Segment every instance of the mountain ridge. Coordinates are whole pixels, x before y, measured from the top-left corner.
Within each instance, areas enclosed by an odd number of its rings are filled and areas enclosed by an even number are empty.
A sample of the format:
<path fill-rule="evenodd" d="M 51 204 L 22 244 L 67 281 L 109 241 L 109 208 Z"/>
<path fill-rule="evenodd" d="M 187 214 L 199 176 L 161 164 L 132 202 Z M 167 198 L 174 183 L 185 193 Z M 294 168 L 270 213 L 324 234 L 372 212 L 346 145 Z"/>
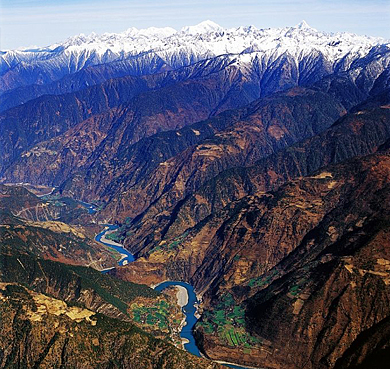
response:
<path fill-rule="evenodd" d="M 380 45 L 388 45 L 388 40 L 345 33 L 334 34 L 317 31 L 309 27 L 298 26 L 273 29 L 258 29 L 252 26 L 229 29 L 221 29 L 206 22 L 206 25 L 189 27 L 187 31 L 173 33 L 163 28 L 160 34 L 157 28 L 139 31 L 133 28 L 119 34 L 107 33 L 99 36 L 95 34 L 74 36 L 62 43 L 32 50 L 12 50 L 4 52 L 0 55 L 1 80 L 2 84 L 1 92 L 28 84 L 45 84 L 86 67 L 104 63 L 126 61 L 133 64 L 133 74 L 145 74 L 142 69 L 146 59 L 153 63 L 152 72 L 169 68 L 175 69 L 202 60 L 222 55 L 252 55 L 259 58 L 266 54 L 265 60 L 270 59 L 274 60 L 283 55 L 291 55 L 298 63 L 312 53 L 320 53 L 332 67 L 364 56 L 374 47 Z M 43 68 L 46 63 L 45 75 L 32 68 Z M 22 74 L 28 81 L 18 81 Z"/>

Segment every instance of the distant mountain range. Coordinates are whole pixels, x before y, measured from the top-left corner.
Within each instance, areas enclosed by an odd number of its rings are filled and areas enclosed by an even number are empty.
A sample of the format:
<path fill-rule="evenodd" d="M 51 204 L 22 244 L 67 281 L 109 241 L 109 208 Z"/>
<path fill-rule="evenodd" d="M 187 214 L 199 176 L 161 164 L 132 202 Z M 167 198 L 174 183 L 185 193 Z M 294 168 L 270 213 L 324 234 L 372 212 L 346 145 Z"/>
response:
<path fill-rule="evenodd" d="M 205 21 L 195 26 L 185 27 L 180 31 L 169 28 L 150 28 L 142 30 L 131 28 L 121 34 L 81 35 L 70 38 L 63 43 L 55 44 L 45 48 L 3 51 L 0 55 L 0 65 L 1 75 L 0 90 L 2 94 L 18 88 L 19 102 L 25 102 L 27 97 L 38 96 L 44 94 L 69 92 L 99 83 L 110 78 L 128 75 L 139 76 L 176 70 L 199 62 L 217 57 L 226 65 L 234 66 L 244 74 L 250 76 L 255 74 L 260 81 L 262 93 L 274 91 L 276 86 L 269 86 L 270 80 L 284 68 L 285 83 L 283 87 L 298 84 L 309 84 L 328 74 L 345 72 L 359 65 L 359 60 L 376 60 L 378 64 L 375 73 L 381 73 L 389 61 L 378 61 L 378 55 L 388 52 L 390 42 L 383 39 L 344 33 L 331 34 L 317 31 L 303 22 L 296 26 L 274 29 L 258 29 L 253 26 L 225 29 L 210 21 Z M 3 102 L 3 108 L 12 106 L 17 103 Z M 78 72 L 80 76 L 69 79 L 65 77 Z M 61 86 L 51 84 L 62 79 Z M 354 74 L 353 79 L 359 78 L 360 73 Z"/>

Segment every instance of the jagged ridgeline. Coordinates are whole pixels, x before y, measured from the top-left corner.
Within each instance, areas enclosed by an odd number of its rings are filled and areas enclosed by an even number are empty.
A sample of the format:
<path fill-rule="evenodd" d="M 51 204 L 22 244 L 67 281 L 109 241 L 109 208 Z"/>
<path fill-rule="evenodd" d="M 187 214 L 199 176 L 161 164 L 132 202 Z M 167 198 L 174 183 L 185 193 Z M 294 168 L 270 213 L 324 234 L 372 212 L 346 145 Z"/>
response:
<path fill-rule="evenodd" d="M 73 37 L 62 43 L 43 48 L 1 52 L 0 58 L 0 275 L 0 368 L 216 368 L 219 360 L 258 368 L 307 369 L 348 368 L 387 368 L 390 343 L 390 251 L 388 239 L 390 217 L 390 48 L 387 40 L 344 33 L 325 34 L 303 23 L 293 27 L 274 29 L 239 28 L 225 29 L 209 21 L 177 31 L 170 28 L 130 29 L 122 33 Z M 148 287 L 167 280 L 191 283 L 201 300 L 193 333 L 197 346 L 208 359 L 198 358 L 182 350 L 181 332 L 184 315 L 177 302 L 176 289 L 161 294 Z M 115 224 L 105 238 L 122 244 L 135 255 L 136 261 L 118 267 L 119 254 L 93 239 L 106 223 Z"/>

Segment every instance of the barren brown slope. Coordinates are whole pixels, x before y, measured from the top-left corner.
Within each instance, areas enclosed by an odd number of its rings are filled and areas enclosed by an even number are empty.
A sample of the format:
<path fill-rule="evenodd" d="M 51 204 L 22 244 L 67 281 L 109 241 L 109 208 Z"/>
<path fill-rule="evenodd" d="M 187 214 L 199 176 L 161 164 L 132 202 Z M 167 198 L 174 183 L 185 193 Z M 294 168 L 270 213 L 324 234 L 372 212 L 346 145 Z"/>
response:
<path fill-rule="evenodd" d="M 372 354 L 386 348 L 388 343 L 383 325 L 390 314 L 389 306 L 390 257 L 387 238 L 390 215 L 388 207 L 390 192 L 390 156 L 386 153 L 379 153 L 371 156 L 361 157 L 336 165 L 326 167 L 310 176 L 302 177 L 281 186 L 279 190 L 242 198 L 210 216 L 193 228 L 173 239 L 160 243 L 158 247 L 150 251 L 147 259 L 141 258 L 132 265 L 116 269 L 115 274 L 122 279 L 137 280 L 148 268 L 155 270 L 144 278 L 150 283 L 166 279 L 183 279 L 191 281 L 203 295 L 205 311 L 197 329 L 198 342 L 209 356 L 215 359 L 245 362 L 259 367 L 280 368 L 333 368 L 338 359 L 357 364 L 373 359 Z M 358 352 L 346 351 L 352 345 L 359 347 Z M 373 338 L 363 336 L 365 331 L 373 333 Z"/>
<path fill-rule="evenodd" d="M 293 89 L 288 92 L 275 95 L 252 104 L 248 114 L 226 129 L 218 133 L 213 137 L 202 141 L 162 163 L 154 170 L 130 188 L 121 188 L 123 192 L 114 195 L 108 205 L 103 211 L 101 216 L 107 219 L 114 215 L 120 219 L 136 217 L 130 225 L 132 235 L 124 241 L 137 252 L 143 247 L 158 243 L 164 235 L 164 228 L 168 225 L 171 218 L 170 214 L 175 215 L 175 208 L 186 197 L 208 180 L 229 167 L 240 165 L 250 165 L 260 158 L 269 155 L 306 137 L 310 137 L 322 131 L 331 125 L 335 119 L 345 112 L 341 106 L 324 94 L 306 89 Z"/>
<path fill-rule="evenodd" d="M 121 86 L 120 93 L 107 91 L 106 99 L 111 99 L 111 95 L 119 94 L 117 101 L 126 100 L 122 95 L 128 96 L 128 101 L 112 108 L 100 109 L 104 112 L 87 115 L 87 120 L 74 119 L 71 126 L 63 128 L 54 136 L 47 135 L 28 144 L 20 143 L 23 149 L 13 153 L 13 164 L 3 174 L 7 181 L 18 182 L 23 181 L 38 184 L 52 184 L 59 185 L 69 179 L 69 188 L 72 184 L 71 180 L 77 181 L 80 177 L 86 182 L 82 187 L 90 187 L 85 193 L 79 193 L 80 184 L 76 182 L 71 190 L 79 197 L 87 199 L 101 197 L 101 190 L 96 188 L 103 181 L 108 182 L 112 180 L 113 172 L 122 170 L 115 165 L 117 160 L 125 157 L 130 161 L 129 148 L 144 137 L 148 137 L 157 133 L 180 128 L 193 123 L 204 120 L 229 108 L 236 108 L 246 105 L 257 97 L 253 82 L 244 80 L 239 71 L 233 67 L 222 71 L 184 81 L 162 80 L 157 83 L 159 76 L 152 76 L 144 83 L 143 90 L 148 88 L 152 91 L 142 93 L 142 88 L 133 90 L 130 83 L 128 87 L 129 92 Z M 42 123 L 42 132 L 52 131 L 48 121 L 41 117 Z M 10 128 L 11 133 L 5 133 L 4 138 L 11 152 L 15 143 L 5 139 L 13 132 Z M 87 171 L 92 171 L 93 176 L 99 178 L 94 181 Z M 20 130 L 27 124 L 22 123 Z M 50 107 L 50 100 L 45 103 Z M 162 88 L 159 84 L 167 85 Z M 68 95 L 61 95 L 58 99 Z M 29 119 L 34 120 L 34 116 Z"/>
<path fill-rule="evenodd" d="M 342 118 L 325 132 L 303 141 L 259 161 L 254 165 L 247 168 L 233 168 L 222 173 L 204 184 L 200 189 L 190 196 L 176 209 L 176 213 L 166 234 L 166 238 L 176 237 L 182 233 L 189 227 L 193 226 L 215 211 L 222 209 L 225 205 L 246 195 L 268 191 L 276 188 L 288 180 L 311 173 L 316 170 L 331 163 L 336 163 L 358 155 L 366 155 L 374 152 L 390 138 L 390 111 L 386 105 L 378 105 L 378 97 L 375 104 L 371 101 L 368 109 L 363 106 Z"/>
<path fill-rule="evenodd" d="M 199 291 L 205 291 L 204 300 L 205 311 L 197 330 L 200 343 L 210 358 L 244 362 L 260 367 L 279 368 L 332 368 L 363 331 L 374 327 L 389 316 L 389 269 L 390 258 L 387 237 L 389 220 L 388 199 L 390 192 L 390 155 L 378 154 L 324 169 L 311 176 L 298 179 L 283 186 L 278 191 L 256 196 L 249 196 L 217 213 L 172 242 L 162 244 L 144 260 L 140 259 L 132 268 L 119 268 L 115 273 L 122 278 L 133 279 L 136 271 L 144 264 L 159 265 L 160 278 L 191 280 Z M 363 361 L 371 352 L 372 346 L 369 341 L 357 360 Z M 229 336 L 231 329 L 237 337 L 232 342 Z"/>
<path fill-rule="evenodd" d="M 273 354 L 269 366 L 290 367 L 324 368 L 335 367 L 336 361 L 343 356 L 345 368 L 348 356 L 355 365 L 367 359 L 376 359 L 371 355 L 389 345 L 389 338 L 383 329 L 383 325 L 389 316 L 389 300 L 390 296 L 389 281 L 390 249 L 388 244 L 389 220 L 388 198 L 389 194 L 389 156 L 379 155 L 347 163 L 345 170 L 346 188 L 352 185 L 351 190 L 343 194 L 344 200 L 323 218 L 321 222 L 308 233 L 293 253 L 278 265 L 276 271 L 284 271 L 272 279 L 275 281 L 267 288 L 257 293 L 249 302 L 247 312 L 247 327 L 254 334 L 265 338 L 272 342 Z M 360 350 L 346 352 L 351 345 L 360 346 Z M 371 332 L 370 336 L 362 340 L 363 332 Z M 361 167 L 355 172 L 356 165 Z"/>

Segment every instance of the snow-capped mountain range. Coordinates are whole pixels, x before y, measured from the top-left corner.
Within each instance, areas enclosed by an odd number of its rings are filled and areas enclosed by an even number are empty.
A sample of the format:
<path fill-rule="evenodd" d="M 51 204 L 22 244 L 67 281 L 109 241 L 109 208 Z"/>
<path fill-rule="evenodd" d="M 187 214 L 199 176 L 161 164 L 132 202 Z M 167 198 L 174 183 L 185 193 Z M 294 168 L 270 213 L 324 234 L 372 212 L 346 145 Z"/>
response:
<path fill-rule="evenodd" d="M 112 33 L 83 35 L 72 37 L 63 42 L 42 48 L 4 51 L 0 53 L 0 66 L 1 72 L 0 93 L 16 88 L 28 85 L 44 85 L 88 67 L 110 63 L 116 63 L 116 68 L 122 68 L 126 63 L 126 72 L 114 74 L 113 77 L 127 74 L 140 75 L 176 69 L 193 64 L 199 61 L 223 55 L 243 69 L 247 68 L 251 69 L 255 63 L 258 69 L 263 69 L 281 58 L 289 58 L 298 69 L 314 60 L 320 60 L 327 73 L 349 69 L 353 62 L 366 56 L 375 48 L 379 47 L 387 53 L 390 49 L 389 42 L 385 39 L 345 33 L 325 33 L 312 28 L 304 21 L 293 27 L 258 29 L 254 26 L 226 29 L 211 21 L 205 21 L 197 25 L 185 27 L 178 31 L 172 28 L 155 28 L 141 29 L 131 28 L 119 34 Z"/>
<path fill-rule="evenodd" d="M 389 42 L 381 38 L 363 36 L 347 33 L 325 33 L 312 28 L 304 21 L 293 27 L 258 29 L 254 26 L 225 29 L 211 21 L 205 21 L 197 25 L 184 27 L 179 31 L 169 27 L 163 28 L 157 28 L 153 27 L 145 29 L 130 28 L 123 33 L 105 33 L 101 35 L 93 33 L 87 36 L 82 34 L 69 38 L 65 42 L 52 45 L 44 48 L 7 51 L 2 54 L 2 59 L 9 62 L 11 66 L 16 60 L 32 61 L 53 59 L 61 55 L 65 56 L 87 54 L 97 56 L 113 59 L 134 56 L 153 51 L 162 57 L 168 57 L 172 54 L 177 53 L 190 52 L 200 57 L 253 52 L 272 52 L 280 55 L 287 52 L 298 59 L 312 50 L 317 50 L 327 57 L 331 61 L 335 61 L 349 53 L 358 53 L 363 56 L 373 46 Z"/>
<path fill-rule="evenodd" d="M 126 54 L 133 55 L 153 51 L 164 57 L 174 52 L 191 50 L 195 55 L 211 55 L 216 56 L 224 54 L 237 54 L 250 51 L 267 52 L 271 50 L 279 54 L 289 51 L 289 53 L 296 57 L 314 49 L 334 60 L 350 52 L 359 52 L 363 54 L 372 46 L 384 43 L 384 39 L 343 33 L 330 34 L 318 31 L 312 28 L 304 21 L 294 27 L 290 27 L 274 29 L 258 29 L 254 26 L 225 29 L 212 21 L 206 21 L 194 26 L 185 27 L 178 31 L 171 28 L 154 28 L 142 29 L 130 28 L 126 31 L 118 34 L 108 33 L 102 35 L 92 34 L 88 36 L 81 35 L 70 38 L 62 44 L 55 44 L 40 52 L 62 50 L 67 53 L 88 51 L 103 55 L 109 52 L 118 55 Z"/>

